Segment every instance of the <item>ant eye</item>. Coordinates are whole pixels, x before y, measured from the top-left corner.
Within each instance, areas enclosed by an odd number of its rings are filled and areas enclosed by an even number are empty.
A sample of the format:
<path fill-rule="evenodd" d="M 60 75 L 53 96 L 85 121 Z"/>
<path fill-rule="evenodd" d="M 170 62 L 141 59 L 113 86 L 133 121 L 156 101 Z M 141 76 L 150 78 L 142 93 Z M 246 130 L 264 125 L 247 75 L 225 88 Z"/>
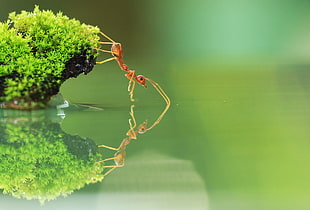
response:
<path fill-rule="evenodd" d="M 140 75 L 139 74 L 136 78 L 138 83 L 139 83 L 145 87 L 146 87 L 146 83 L 145 85 L 146 81 L 146 78 L 144 76 Z"/>
<path fill-rule="evenodd" d="M 145 87 L 147 87 L 146 84 L 146 78 L 144 76 L 140 75 L 139 74 L 136 78 L 137 82 Z"/>
<path fill-rule="evenodd" d="M 142 134 L 146 132 L 146 129 L 144 127 L 138 130 L 139 135 L 140 134 Z"/>

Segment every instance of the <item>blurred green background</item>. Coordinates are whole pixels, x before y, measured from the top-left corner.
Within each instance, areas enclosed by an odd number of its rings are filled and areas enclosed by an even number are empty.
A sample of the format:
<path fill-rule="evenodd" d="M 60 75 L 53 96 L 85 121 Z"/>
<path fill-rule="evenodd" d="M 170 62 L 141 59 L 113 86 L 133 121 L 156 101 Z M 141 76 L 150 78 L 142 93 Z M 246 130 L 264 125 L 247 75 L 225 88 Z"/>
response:
<path fill-rule="evenodd" d="M 39 4 L 42 9 L 61 10 L 65 14 L 87 24 L 96 25 L 112 38 L 123 44 L 126 63 L 138 73 L 154 79 L 165 89 L 172 101 L 172 107 L 161 123 L 128 149 L 127 166 L 114 172 L 103 183 L 87 187 L 76 194 L 111 192 L 115 194 L 121 192 L 124 200 L 138 205 L 129 205 L 126 209 L 137 209 L 141 201 L 130 198 L 132 192 L 148 192 L 146 202 L 153 203 L 160 202 L 168 204 L 157 209 L 174 208 L 185 209 L 210 209 L 310 209 L 310 156 L 309 152 L 310 100 L 309 66 L 310 54 L 310 1 L 282 0 L 197 0 L 187 1 L 183 0 L 121 1 L 94 0 L 41 1 L 1 0 L 0 17 L 3 22 L 10 11 L 32 10 L 35 4 Z M 120 142 L 128 128 L 127 122 L 130 103 L 127 94 L 127 80 L 114 61 L 97 67 L 88 75 L 67 81 L 62 88 L 62 95 L 71 102 L 100 104 L 105 110 L 99 114 L 95 112 L 69 113 L 61 125 L 67 133 L 90 137 L 99 144 L 116 145 Z M 136 115 L 138 123 L 148 119 L 155 119 L 164 106 L 164 102 L 152 88 L 136 87 Z M 171 197 L 176 201 L 169 206 L 163 192 L 188 193 L 187 197 Z M 92 202 L 90 209 L 100 209 L 100 196 L 88 200 Z M 151 176 L 146 176 L 143 168 L 147 171 L 155 168 Z M 112 203 L 109 209 L 116 209 L 119 203 Z M 109 193 L 104 202 L 114 199 Z M 110 55 L 102 55 L 99 59 L 105 59 Z M 68 206 L 75 200 L 68 198 Z M 166 160 L 167 166 L 160 164 Z M 153 209 L 146 205 L 145 209 Z"/>

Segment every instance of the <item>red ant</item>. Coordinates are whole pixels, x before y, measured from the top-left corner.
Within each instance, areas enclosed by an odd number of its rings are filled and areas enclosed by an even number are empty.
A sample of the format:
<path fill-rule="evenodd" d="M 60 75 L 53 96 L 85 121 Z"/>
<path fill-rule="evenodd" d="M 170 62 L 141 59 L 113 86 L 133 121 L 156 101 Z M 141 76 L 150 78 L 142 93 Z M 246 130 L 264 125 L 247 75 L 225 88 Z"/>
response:
<path fill-rule="evenodd" d="M 96 48 L 93 49 L 100 51 L 110 53 L 114 56 L 111 58 L 109 58 L 99 62 L 96 63 L 101 64 L 108 62 L 112 60 L 116 60 L 119 65 L 121 69 L 127 72 L 125 75 L 129 80 L 129 82 L 128 89 L 131 101 L 134 101 L 133 97 L 135 85 L 135 81 L 134 80 L 146 88 L 147 86 L 145 81 L 149 81 L 151 84 L 159 93 L 164 99 L 169 107 L 170 105 L 170 101 L 168 97 L 161 87 L 160 88 L 159 84 L 152 80 L 141 75 L 136 75 L 135 71 L 134 70 L 130 70 L 128 66 L 124 63 L 123 56 L 123 52 L 121 43 L 118 43 L 102 32 L 100 32 L 101 35 L 110 41 L 111 42 L 97 42 L 100 44 L 112 44 L 111 49 L 110 51 L 102 49 Z"/>

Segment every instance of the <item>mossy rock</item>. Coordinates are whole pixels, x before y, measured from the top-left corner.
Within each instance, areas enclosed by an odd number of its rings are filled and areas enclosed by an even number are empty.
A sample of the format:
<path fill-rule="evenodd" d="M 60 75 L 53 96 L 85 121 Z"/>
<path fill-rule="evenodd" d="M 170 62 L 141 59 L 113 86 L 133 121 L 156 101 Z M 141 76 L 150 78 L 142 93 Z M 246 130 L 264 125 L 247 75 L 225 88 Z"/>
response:
<path fill-rule="evenodd" d="M 69 78 L 76 77 L 81 73 L 86 74 L 92 70 L 96 62 L 97 52 L 94 48 L 98 48 L 98 42 L 100 38 L 98 34 L 100 30 L 96 27 L 80 23 L 78 20 L 68 18 L 60 12 L 55 14 L 51 11 L 40 10 L 37 5 L 32 12 L 23 11 L 19 14 L 13 13 L 9 14 L 9 19 L 5 22 L 0 24 L 0 100 L 3 108 L 25 109 L 44 108 L 52 96 L 58 93 L 61 85 L 65 81 Z"/>
<path fill-rule="evenodd" d="M 25 115 L 17 116 L 16 114 L 14 118 L 0 118 L 0 189 L 3 189 L 3 193 L 9 194 L 17 198 L 34 199 L 39 200 L 42 204 L 47 200 L 52 200 L 60 196 L 65 196 L 72 193 L 73 191 L 81 188 L 87 184 L 103 180 L 103 163 L 97 163 L 97 161 L 102 160 L 102 155 L 94 141 L 88 138 L 83 138 L 77 135 L 71 135 L 62 131 L 59 123 L 54 123 L 44 117 L 35 119 Z"/>

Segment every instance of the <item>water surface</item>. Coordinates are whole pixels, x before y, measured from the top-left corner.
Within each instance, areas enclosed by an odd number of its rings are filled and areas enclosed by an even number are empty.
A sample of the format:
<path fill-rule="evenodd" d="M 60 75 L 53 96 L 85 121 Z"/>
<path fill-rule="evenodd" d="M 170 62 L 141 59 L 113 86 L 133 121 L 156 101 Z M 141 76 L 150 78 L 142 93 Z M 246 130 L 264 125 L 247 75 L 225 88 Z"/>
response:
<path fill-rule="evenodd" d="M 4 209 L 24 207 L 31 209 L 151 209 L 305 209 L 309 206 L 309 170 L 308 164 L 310 156 L 308 151 L 309 145 L 309 86 L 305 77 L 304 68 L 293 66 L 280 67 L 276 66 L 251 66 L 251 72 L 245 70 L 248 66 L 239 66 L 229 67 L 220 65 L 206 68 L 203 74 L 200 67 L 191 67 L 191 75 L 178 74 L 179 66 L 172 67 L 161 84 L 172 100 L 172 107 L 158 126 L 134 140 L 128 145 L 125 166 L 115 170 L 101 181 L 85 185 L 64 197 L 60 196 L 54 200 L 46 202 L 42 207 L 37 200 L 18 199 L 8 195 L 1 195 L 1 202 Z M 97 103 L 85 108 L 65 108 L 63 117 L 56 111 L 32 111 L 32 117 L 49 114 L 49 119 L 60 126 L 60 132 L 90 140 L 92 145 L 102 144 L 117 147 L 125 136 L 129 128 L 128 120 L 131 103 L 126 92 L 127 80 L 115 72 L 96 71 L 88 76 L 71 81 L 63 87 L 63 94 L 70 102 Z M 137 87 L 135 106 L 135 115 L 138 125 L 146 120 L 154 121 L 166 105 L 159 95 L 151 88 L 145 90 L 141 87 Z M 115 152 L 101 147 L 100 152 L 105 158 L 113 156 Z M 2 125 L 9 122 L 2 117 Z M 116 84 L 115 80 L 123 81 Z"/>

